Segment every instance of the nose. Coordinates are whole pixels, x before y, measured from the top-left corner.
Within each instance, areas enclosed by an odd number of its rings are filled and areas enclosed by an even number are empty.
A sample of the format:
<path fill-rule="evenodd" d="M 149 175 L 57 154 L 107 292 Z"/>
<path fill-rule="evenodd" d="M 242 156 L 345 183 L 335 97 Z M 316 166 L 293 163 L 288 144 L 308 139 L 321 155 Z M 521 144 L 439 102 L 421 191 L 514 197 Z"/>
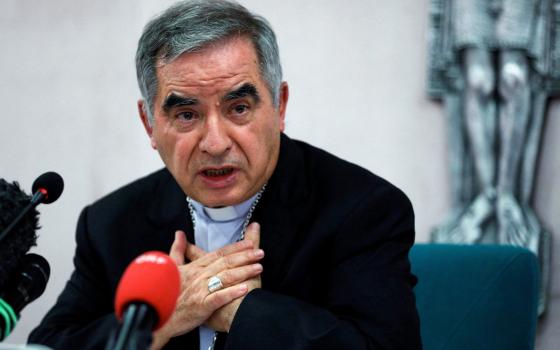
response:
<path fill-rule="evenodd" d="M 213 156 L 219 156 L 229 151 L 232 145 L 232 141 L 228 134 L 227 127 L 218 115 L 210 116 L 206 119 L 202 137 L 199 144 L 199 147 L 201 151 Z"/>

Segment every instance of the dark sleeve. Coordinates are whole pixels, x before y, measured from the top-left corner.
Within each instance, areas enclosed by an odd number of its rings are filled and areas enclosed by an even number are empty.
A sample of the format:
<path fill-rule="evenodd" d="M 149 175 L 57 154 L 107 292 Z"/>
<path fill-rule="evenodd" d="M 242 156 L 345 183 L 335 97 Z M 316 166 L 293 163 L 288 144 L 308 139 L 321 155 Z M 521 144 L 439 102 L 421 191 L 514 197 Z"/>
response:
<path fill-rule="evenodd" d="M 112 305 L 112 298 L 101 262 L 92 245 L 87 227 L 88 215 L 88 207 L 82 211 L 78 222 L 76 238 L 77 246 L 74 261 L 75 269 L 53 308 L 47 314 L 38 327 L 32 331 L 28 339 L 28 343 L 42 344 L 58 350 L 70 349 L 74 350 L 103 349 L 110 333 L 117 325 L 117 321 L 114 315 Z"/>
<path fill-rule="evenodd" d="M 343 222 L 333 243 L 333 266 L 329 266 L 329 279 L 324 297 L 327 302 L 323 305 L 315 305 L 287 296 L 260 289 L 254 290 L 245 297 L 234 319 L 226 343 L 226 349 L 280 349 L 354 349 L 421 349 L 418 318 L 412 289 L 417 279 L 411 274 L 408 253 L 414 239 L 414 216 L 411 204 L 403 193 L 391 186 L 378 190 L 372 190 L 363 197 Z"/>

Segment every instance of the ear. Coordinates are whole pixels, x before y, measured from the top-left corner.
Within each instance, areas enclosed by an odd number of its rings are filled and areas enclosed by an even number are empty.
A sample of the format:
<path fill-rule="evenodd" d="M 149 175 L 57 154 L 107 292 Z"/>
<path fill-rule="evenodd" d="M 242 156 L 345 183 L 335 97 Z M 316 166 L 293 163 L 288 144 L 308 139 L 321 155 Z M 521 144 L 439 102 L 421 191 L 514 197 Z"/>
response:
<path fill-rule="evenodd" d="M 279 108 L 280 126 L 280 131 L 283 132 L 285 128 L 285 116 L 289 95 L 289 90 L 287 82 L 282 82 L 280 87 L 279 94 L 279 103 L 278 110 Z"/>
<path fill-rule="evenodd" d="M 150 139 L 151 145 L 153 149 L 157 149 L 157 145 L 153 136 L 153 127 L 148 117 L 147 109 L 148 107 L 144 100 L 138 100 L 137 104 L 138 110 L 139 115 L 145 129 Z"/>

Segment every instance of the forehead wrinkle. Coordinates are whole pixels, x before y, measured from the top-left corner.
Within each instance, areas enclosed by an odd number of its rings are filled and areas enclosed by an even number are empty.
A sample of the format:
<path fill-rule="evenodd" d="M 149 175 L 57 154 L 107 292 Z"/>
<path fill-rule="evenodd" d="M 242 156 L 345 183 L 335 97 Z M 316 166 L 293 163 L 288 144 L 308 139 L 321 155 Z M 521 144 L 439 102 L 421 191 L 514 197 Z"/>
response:
<path fill-rule="evenodd" d="M 187 53 L 186 56 L 179 56 L 176 60 L 158 67 L 158 72 L 161 73 L 161 77 L 172 83 L 177 83 L 187 85 L 207 85 L 212 84 L 217 81 L 230 79 L 236 76 L 245 74 L 250 75 L 255 65 L 258 67 L 256 60 L 248 60 L 239 64 L 232 64 L 228 61 L 224 63 L 220 55 L 216 58 L 211 57 L 201 60 L 191 56 L 195 53 Z M 257 73 L 261 72 L 257 68 Z"/>
<path fill-rule="evenodd" d="M 229 43 L 243 41 L 247 39 L 226 40 L 224 46 L 217 45 L 194 52 L 188 52 L 180 55 L 170 61 L 165 62 L 160 59 L 156 69 L 159 83 L 158 96 L 165 96 L 174 91 L 190 96 L 198 96 L 216 94 L 221 95 L 244 82 L 249 82 L 255 85 L 259 85 L 262 79 L 257 57 L 251 42 L 251 51 L 247 54 L 247 46 L 240 48 Z M 233 53 L 232 59 L 224 60 L 224 56 L 229 53 Z"/>
<path fill-rule="evenodd" d="M 230 48 L 229 46 L 226 48 L 215 50 L 205 50 L 198 52 L 187 52 L 177 57 L 173 60 L 167 62 L 159 61 L 156 70 L 163 71 L 168 68 L 176 66 L 184 66 L 194 70 L 192 72 L 200 73 L 214 69 L 221 70 L 227 70 L 233 68 L 237 69 L 252 65 L 259 66 L 257 57 L 255 52 L 250 54 L 251 57 L 243 57 L 239 60 L 244 53 L 244 51 L 237 48 Z M 222 59 L 224 56 L 234 56 L 227 60 Z M 231 53 L 235 53 L 232 55 L 228 55 Z"/>

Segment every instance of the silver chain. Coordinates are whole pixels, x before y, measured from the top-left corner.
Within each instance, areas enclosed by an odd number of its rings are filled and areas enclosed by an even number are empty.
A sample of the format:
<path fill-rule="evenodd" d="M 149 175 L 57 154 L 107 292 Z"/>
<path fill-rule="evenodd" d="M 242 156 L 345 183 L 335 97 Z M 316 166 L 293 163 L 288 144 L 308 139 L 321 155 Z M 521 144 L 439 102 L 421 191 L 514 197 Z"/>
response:
<path fill-rule="evenodd" d="M 237 240 L 238 242 L 244 239 L 247 228 L 250 222 L 250 220 L 256 207 L 260 200 L 262 195 L 265 190 L 267 184 L 265 183 L 261 189 L 257 194 L 248 212 L 244 222 L 242 228 L 240 236 Z M 189 213 L 191 218 L 194 232 L 196 224 L 195 214 L 195 210 L 191 198 L 187 196 L 187 201 Z M 208 348 L 208 350 L 214 350 L 218 335 L 218 332 L 214 332 L 214 336 L 211 344 Z"/>

